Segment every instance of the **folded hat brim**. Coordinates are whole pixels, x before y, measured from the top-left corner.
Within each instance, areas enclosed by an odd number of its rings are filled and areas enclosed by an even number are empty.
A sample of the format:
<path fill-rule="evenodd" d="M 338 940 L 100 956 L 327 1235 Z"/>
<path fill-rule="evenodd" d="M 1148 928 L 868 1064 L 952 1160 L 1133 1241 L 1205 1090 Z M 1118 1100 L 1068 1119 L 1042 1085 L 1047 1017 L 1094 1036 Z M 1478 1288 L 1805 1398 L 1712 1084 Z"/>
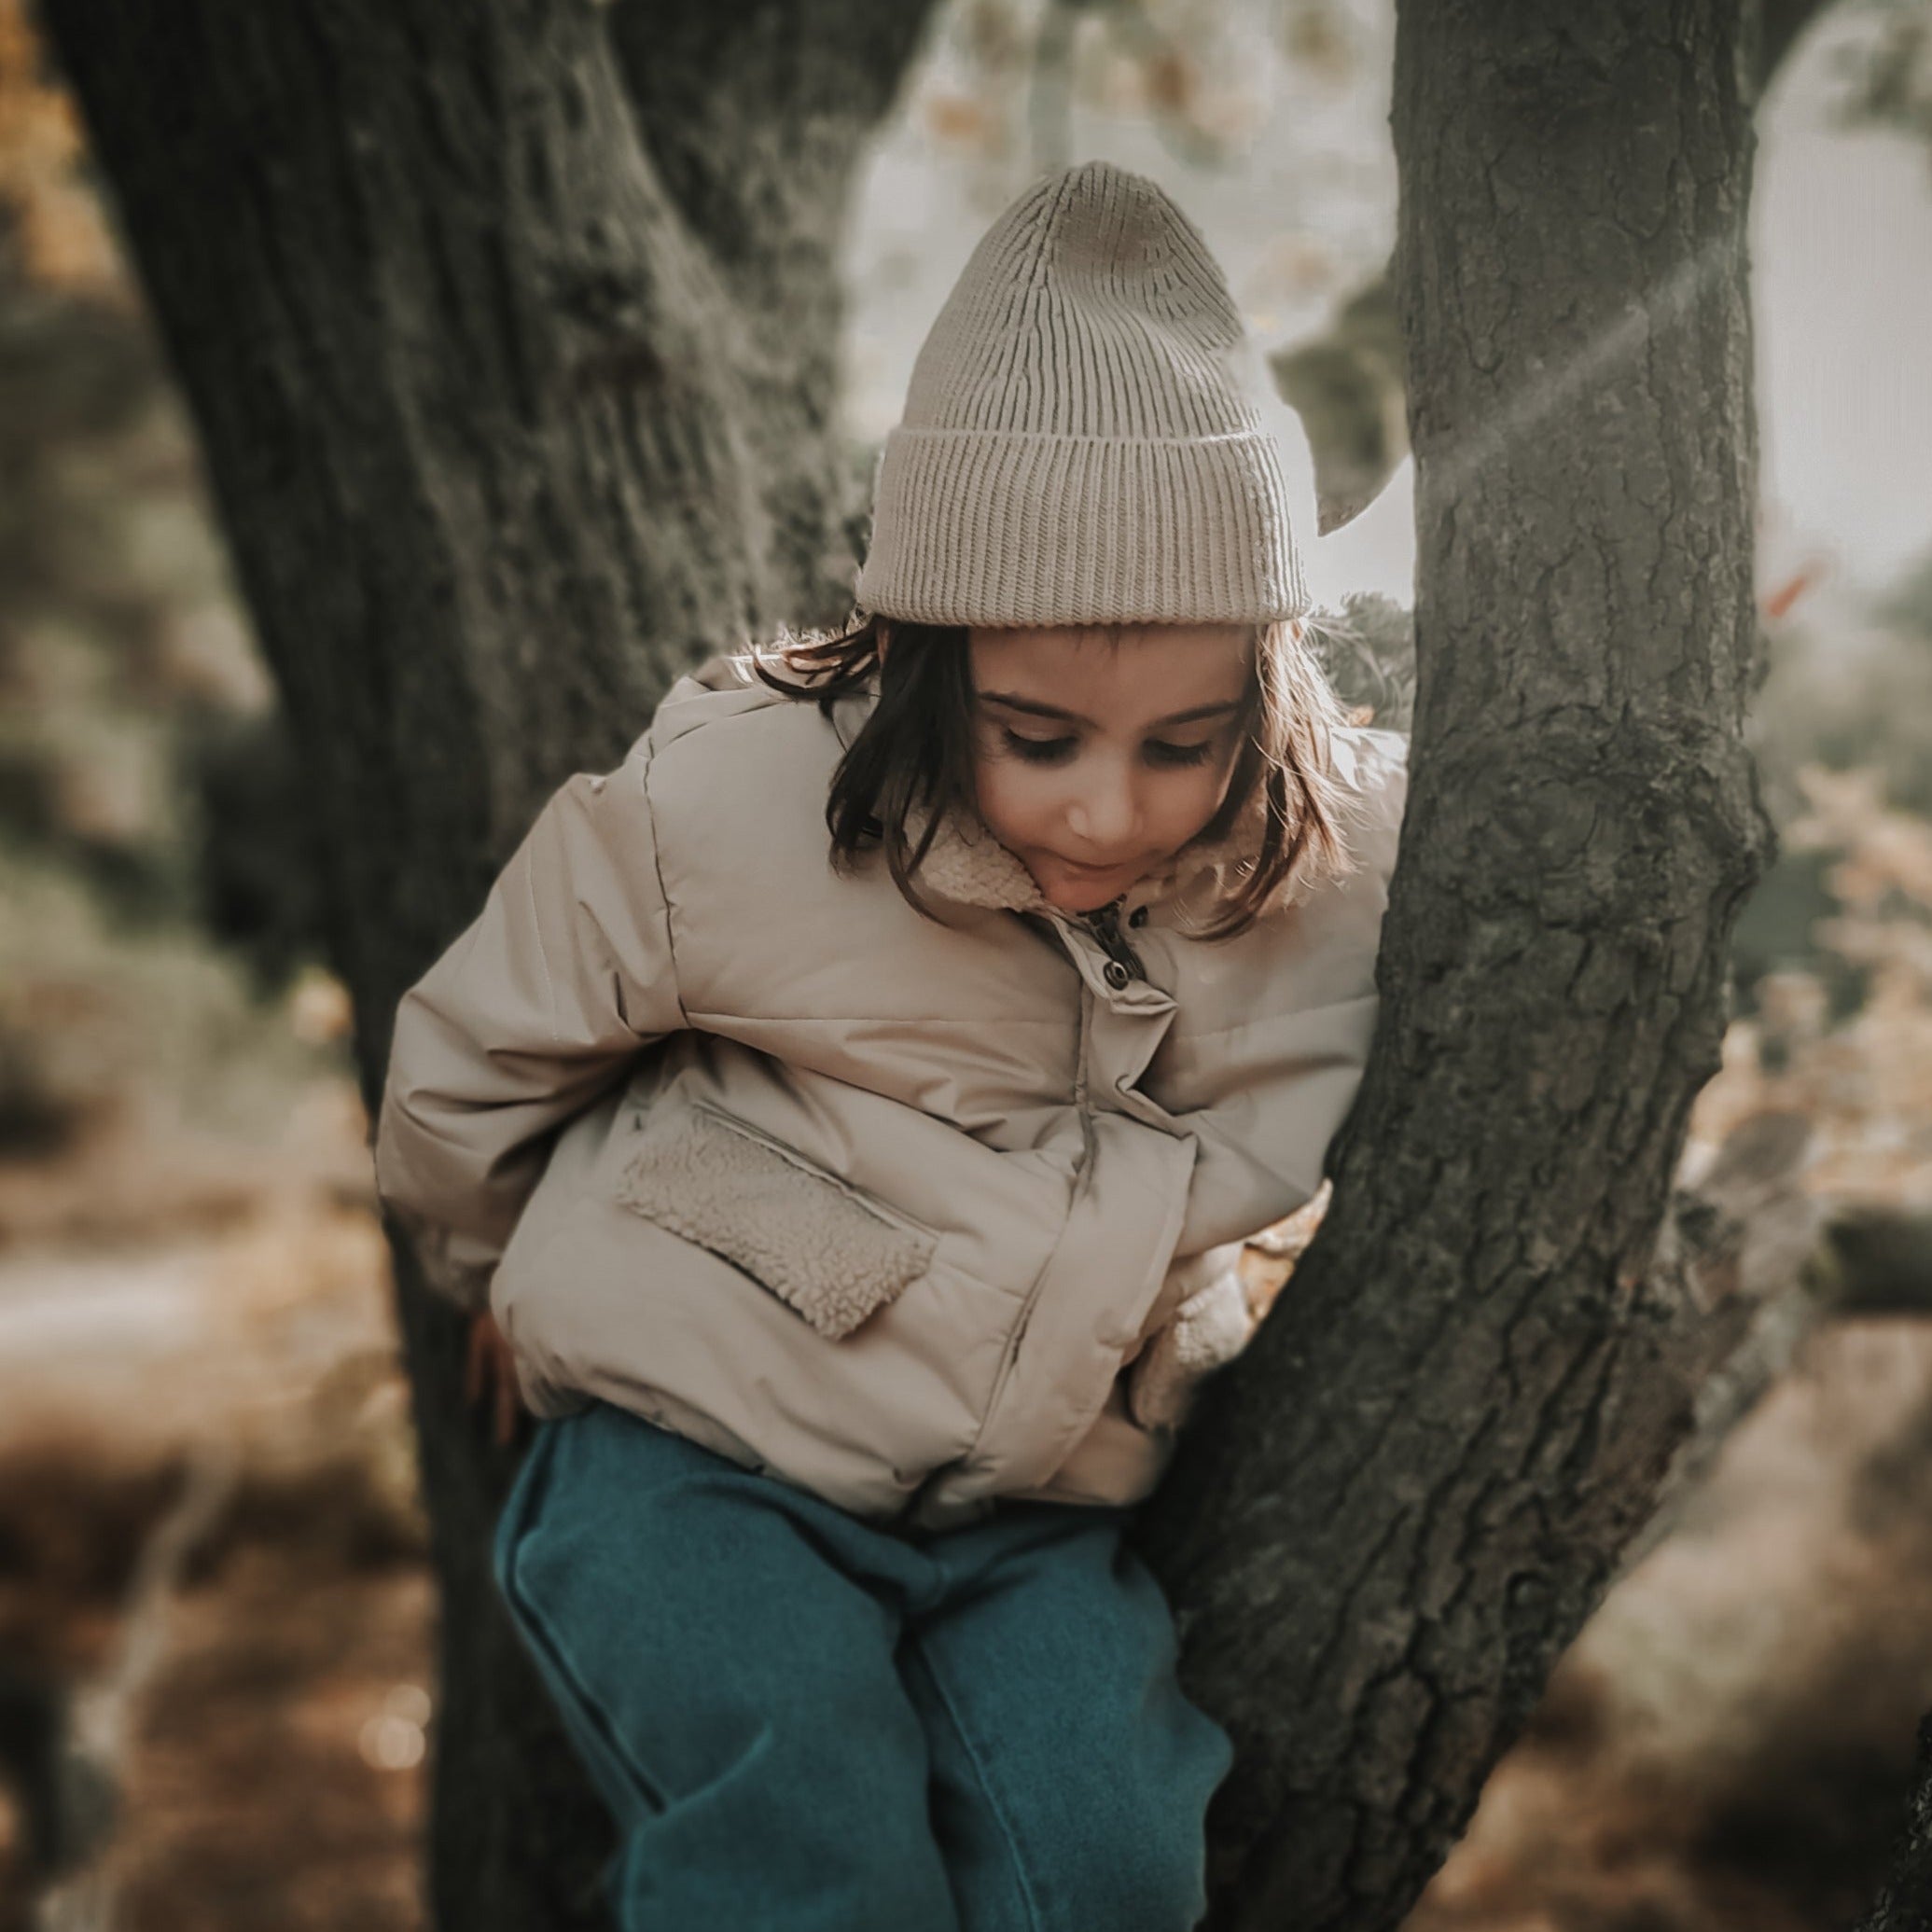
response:
<path fill-rule="evenodd" d="M 1287 494 L 1279 447 L 1267 431 L 1169 440 L 900 426 L 887 436 L 877 475 L 875 540 L 856 584 L 857 602 L 869 612 L 928 623 L 992 626 L 1267 621 L 1300 616 L 1311 605 L 1284 507 Z"/>

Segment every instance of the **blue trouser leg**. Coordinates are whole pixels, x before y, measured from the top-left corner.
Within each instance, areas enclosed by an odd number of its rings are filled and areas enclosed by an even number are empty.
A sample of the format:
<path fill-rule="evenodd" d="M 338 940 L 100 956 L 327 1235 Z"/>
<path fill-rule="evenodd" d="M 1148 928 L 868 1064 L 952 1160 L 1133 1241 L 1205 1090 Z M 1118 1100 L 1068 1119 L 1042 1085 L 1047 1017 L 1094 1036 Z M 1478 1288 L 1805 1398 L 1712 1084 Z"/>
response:
<path fill-rule="evenodd" d="M 1010 1513 L 949 1535 L 929 1547 L 947 1574 L 939 1608 L 916 1623 L 904 1675 L 924 1719 L 934 1765 L 935 1813 L 967 1932 L 1185 1932 L 1206 1911 L 1204 1811 L 1234 1756 L 1227 1733 L 1184 1697 L 1175 1679 L 1176 1647 L 1171 1612 L 1155 1578 L 1122 1539 L 1127 1512 L 1066 1506 L 1012 1504 Z"/>
<path fill-rule="evenodd" d="M 949 1881 L 928 1822 L 925 1739 L 894 1669 L 895 1613 L 815 1550 L 790 1512 L 785 1488 L 602 1404 L 540 1429 L 496 1533 L 497 1578 L 535 1659 L 623 1836 L 610 1887 L 619 1925 L 637 1932 L 956 1932 Z"/>
<path fill-rule="evenodd" d="M 1225 1734 L 1181 1697 L 1173 1679 L 1173 1623 L 1153 1578 L 1119 1542 L 1123 1513 L 1022 1504 L 959 1531 L 905 1536 L 864 1522 L 794 1485 L 751 1472 L 605 1404 L 542 1426 L 497 1528 L 496 1577 L 526 1643 L 623 1837 L 609 1887 L 623 1932 L 1187 1932 L 1202 1907 L 1202 1812 L 1231 1755 Z"/>

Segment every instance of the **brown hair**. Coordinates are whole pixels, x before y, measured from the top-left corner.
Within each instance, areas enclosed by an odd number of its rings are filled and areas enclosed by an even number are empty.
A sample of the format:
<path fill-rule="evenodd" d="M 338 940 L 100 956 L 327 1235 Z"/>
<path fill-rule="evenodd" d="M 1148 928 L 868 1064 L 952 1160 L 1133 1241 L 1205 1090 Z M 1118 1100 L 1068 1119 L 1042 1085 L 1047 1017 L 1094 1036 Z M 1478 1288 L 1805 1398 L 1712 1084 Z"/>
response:
<path fill-rule="evenodd" d="M 816 701 L 828 719 L 837 700 L 878 683 L 878 702 L 833 771 L 826 811 L 835 867 L 850 870 L 864 849 L 879 846 L 898 890 L 928 917 L 913 880 L 948 808 L 975 800 L 972 724 L 975 701 L 966 628 L 857 614 L 846 630 L 824 633 L 783 633 L 773 645 L 750 649 L 744 660 L 760 681 L 794 699 Z M 1226 838 L 1259 787 L 1266 800 L 1262 836 L 1236 870 L 1239 883 L 1197 938 L 1226 938 L 1245 930 L 1299 866 L 1301 878 L 1343 875 L 1353 865 L 1337 829 L 1340 787 L 1332 765 L 1330 733 L 1348 717 L 1305 639 L 1304 621 L 1286 619 L 1257 626 L 1247 689 L 1235 723 L 1243 738 L 1221 807 L 1190 844 Z M 915 814 L 925 819 L 915 842 L 908 826 Z M 775 674 L 766 660 L 775 658 L 785 675 Z"/>

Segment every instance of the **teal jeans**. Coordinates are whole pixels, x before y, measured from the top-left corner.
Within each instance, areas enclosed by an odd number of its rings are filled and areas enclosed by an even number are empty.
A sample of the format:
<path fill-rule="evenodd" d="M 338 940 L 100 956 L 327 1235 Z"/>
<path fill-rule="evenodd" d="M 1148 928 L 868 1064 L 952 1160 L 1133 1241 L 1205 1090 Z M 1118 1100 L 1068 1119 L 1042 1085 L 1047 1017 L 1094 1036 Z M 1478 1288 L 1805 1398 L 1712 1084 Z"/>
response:
<path fill-rule="evenodd" d="M 494 1536 L 494 1575 L 519 1631 L 620 1835 L 605 1887 L 622 1932 L 1188 1932 L 1205 1911 L 1203 1812 L 1233 1759 L 1229 1737 L 1178 1689 L 1172 1615 L 1154 1577 L 1121 1540 L 1129 1511 L 1016 1501 L 977 1523 L 939 1532 L 872 1525 L 776 1477 L 751 1471 L 605 1402 L 538 1426 Z"/>

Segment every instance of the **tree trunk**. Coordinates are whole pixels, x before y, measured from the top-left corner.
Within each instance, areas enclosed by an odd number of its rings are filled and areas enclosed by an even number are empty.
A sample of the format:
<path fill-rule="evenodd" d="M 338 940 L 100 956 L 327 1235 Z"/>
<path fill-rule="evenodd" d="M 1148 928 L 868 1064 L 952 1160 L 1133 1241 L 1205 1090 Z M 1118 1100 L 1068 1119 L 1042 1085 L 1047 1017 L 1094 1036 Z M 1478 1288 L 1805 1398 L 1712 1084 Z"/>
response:
<path fill-rule="evenodd" d="M 1885 1883 L 1868 1914 L 1860 1919 L 1854 1932 L 1932 1932 L 1932 1715 L 1921 1721 L 1916 1777 L 1908 1802 L 1905 1828 L 1893 1856 L 1893 1865 Z"/>
<path fill-rule="evenodd" d="M 1397 285 L 1417 481 L 1417 691 L 1411 799 L 1377 972 L 1384 1008 L 1358 1100 L 1333 1152 L 1330 1215 L 1248 1352 L 1219 1378 L 1141 1533 L 1183 1621 L 1188 1689 L 1235 1733 L 1241 1760 L 1210 1815 L 1214 1925 L 1331 1932 L 1396 1925 L 1466 1822 L 1480 1786 L 1646 1517 L 1712 1361 L 1735 1335 L 1652 1256 L 1692 1097 L 1718 1063 L 1729 931 L 1771 845 L 1742 729 L 1756 658 L 1752 532 L 1756 453 L 1744 236 L 1752 142 L 1735 5 L 1599 0 L 1554 10 L 1526 0 L 1399 0 L 1393 118 L 1400 181 Z"/>
<path fill-rule="evenodd" d="M 242 0 L 47 0 L 44 21 L 84 109 L 134 258 L 193 410 L 235 566 L 292 725 L 329 855 L 330 948 L 354 998 L 364 1093 L 377 1096 L 396 1000 L 463 924 L 547 793 L 573 770 L 614 766 L 676 671 L 772 620 L 824 621 L 849 608 L 855 482 L 833 429 L 840 302 L 834 247 L 859 148 L 891 103 L 930 7 L 894 0 L 771 0 L 756 7 L 551 0 L 344 0 L 257 7 Z M 445 1619 L 428 1885 L 436 1922 L 475 1932 L 599 1923 L 594 1883 L 607 1832 L 493 1594 L 487 1542 L 511 1460 L 479 1440 L 460 1398 L 460 1324 L 398 1255 L 399 1307 Z"/>
<path fill-rule="evenodd" d="M 1408 451 L 1402 424 L 1404 379 L 1392 264 L 1348 294 L 1324 328 L 1274 353 L 1270 361 L 1279 387 L 1301 418 L 1314 463 L 1319 527 L 1325 535 L 1347 523 L 1379 495 Z M 1742 54 L 1752 111 L 1814 19 L 1830 0 L 1760 0 L 1754 35 L 1745 35 Z"/>

